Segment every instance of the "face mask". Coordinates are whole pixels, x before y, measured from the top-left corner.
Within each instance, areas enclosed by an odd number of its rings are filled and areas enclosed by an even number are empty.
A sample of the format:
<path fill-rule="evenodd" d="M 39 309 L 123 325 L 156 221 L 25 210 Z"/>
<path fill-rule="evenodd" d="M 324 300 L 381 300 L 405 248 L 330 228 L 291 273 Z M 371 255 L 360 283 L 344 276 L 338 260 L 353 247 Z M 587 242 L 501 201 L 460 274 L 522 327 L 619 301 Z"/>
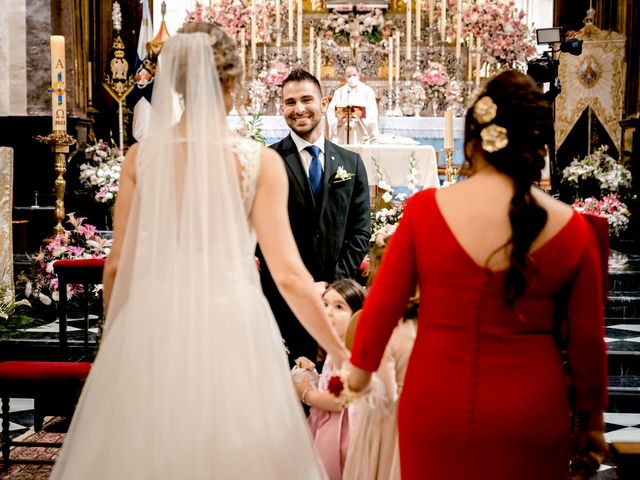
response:
<path fill-rule="evenodd" d="M 358 78 L 355 76 L 351 76 L 347 79 L 347 83 L 350 87 L 355 88 L 358 83 Z"/>

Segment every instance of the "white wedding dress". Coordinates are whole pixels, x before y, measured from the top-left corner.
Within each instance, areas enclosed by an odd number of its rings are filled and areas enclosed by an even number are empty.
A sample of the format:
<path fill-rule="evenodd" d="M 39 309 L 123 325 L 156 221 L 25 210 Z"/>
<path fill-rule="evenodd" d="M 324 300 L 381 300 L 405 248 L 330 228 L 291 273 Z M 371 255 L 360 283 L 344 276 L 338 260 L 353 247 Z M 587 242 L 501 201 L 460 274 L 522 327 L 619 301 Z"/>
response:
<path fill-rule="evenodd" d="M 248 140 L 230 137 L 217 117 L 219 110 L 210 115 L 211 99 L 189 94 L 210 81 L 218 89 L 217 76 L 206 78 L 212 60 L 206 56 L 207 36 L 202 34 L 177 34 L 165 44 L 156 87 L 168 97 L 164 102 L 154 90 L 154 110 L 166 116 L 164 109 L 179 108 L 191 128 L 187 137 L 175 134 L 175 121 L 168 125 L 168 117 L 156 120 L 138 153 L 136 198 L 133 202 L 124 248 L 107 320 L 106 332 L 51 478 L 55 480 L 122 479 L 252 479 L 297 480 L 326 478 L 312 448 L 309 431 L 292 383 L 279 329 L 261 289 L 254 259 L 255 237 L 249 220 L 260 169 L 260 146 Z M 179 107 L 167 92 L 176 88 L 183 96 Z M 169 79 L 160 76 L 163 67 L 174 75 Z M 204 66 L 190 60 L 204 56 Z M 189 56 L 189 66 L 183 67 L 185 51 Z M 220 97 L 219 89 L 204 93 Z M 191 83 L 204 75 L 204 82 Z"/>

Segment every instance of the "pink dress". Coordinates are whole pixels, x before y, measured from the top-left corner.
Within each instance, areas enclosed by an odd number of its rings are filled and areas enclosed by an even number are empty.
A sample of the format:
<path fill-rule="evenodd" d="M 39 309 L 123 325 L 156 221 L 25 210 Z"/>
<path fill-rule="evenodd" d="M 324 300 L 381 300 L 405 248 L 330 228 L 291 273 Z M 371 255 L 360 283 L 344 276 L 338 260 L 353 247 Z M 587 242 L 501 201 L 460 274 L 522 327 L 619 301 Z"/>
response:
<path fill-rule="evenodd" d="M 333 412 L 311 407 L 308 419 L 312 434 L 314 447 L 325 468 L 329 480 L 341 480 L 346 459 L 349 441 L 349 408 L 338 412 Z M 327 391 L 328 382 L 333 374 L 333 363 L 331 357 L 327 356 L 319 379 L 318 390 Z"/>

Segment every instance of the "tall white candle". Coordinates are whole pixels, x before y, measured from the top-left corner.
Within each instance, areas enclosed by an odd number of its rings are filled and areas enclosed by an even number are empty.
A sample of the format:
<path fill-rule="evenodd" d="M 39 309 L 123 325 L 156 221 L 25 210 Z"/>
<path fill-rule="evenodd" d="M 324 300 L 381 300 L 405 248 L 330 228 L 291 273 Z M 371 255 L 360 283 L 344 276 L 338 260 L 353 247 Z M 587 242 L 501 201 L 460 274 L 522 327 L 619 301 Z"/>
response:
<path fill-rule="evenodd" d="M 422 4 L 422 0 L 416 0 L 416 24 L 415 28 L 416 34 L 416 43 L 420 42 L 421 36 L 421 16 Z"/>
<path fill-rule="evenodd" d="M 473 33 L 470 33 L 467 46 L 468 48 L 468 64 L 467 81 L 471 82 L 473 77 L 472 78 L 473 58 L 474 40 Z"/>
<path fill-rule="evenodd" d="M 433 27 L 434 18 L 434 14 L 435 4 L 434 5 L 435 0 L 428 0 L 428 8 L 429 12 L 428 15 L 429 23 L 429 27 Z"/>
<path fill-rule="evenodd" d="M 252 2 L 251 9 L 251 53 L 252 63 L 256 63 L 257 53 L 256 47 L 257 37 L 257 30 L 256 7 L 255 2 Z"/>
<path fill-rule="evenodd" d="M 388 85 L 390 92 L 393 86 L 393 67 L 394 63 L 393 58 L 394 53 L 393 46 L 394 42 L 393 39 L 393 35 L 388 38 Z"/>
<path fill-rule="evenodd" d="M 322 66 L 321 47 L 321 39 L 319 35 L 317 39 L 316 50 L 316 60 L 315 64 L 316 68 L 316 76 L 319 81 L 321 81 L 321 70 Z"/>
<path fill-rule="evenodd" d="M 293 15 L 294 13 L 293 0 L 288 0 L 288 40 L 292 45 L 293 43 Z"/>
<path fill-rule="evenodd" d="M 244 74 L 244 75 L 246 79 L 246 33 L 244 28 L 240 28 L 240 48 L 241 62 L 242 70 Z"/>
<path fill-rule="evenodd" d="M 456 60 L 460 61 L 459 60 L 461 55 L 462 35 L 462 0 L 458 0 L 457 5 L 457 14 L 456 37 Z"/>
<path fill-rule="evenodd" d="M 450 108 L 445 111 L 444 119 L 445 121 L 444 128 L 444 148 L 454 148 L 453 123 L 453 110 Z"/>
<path fill-rule="evenodd" d="M 411 6 L 411 0 L 406 0 L 407 7 L 406 8 L 406 34 L 405 38 L 406 44 L 406 59 L 411 61 L 411 47 L 412 47 L 411 43 L 412 39 L 411 30 L 412 15 Z"/>
<path fill-rule="evenodd" d="M 396 39 L 395 43 L 396 51 L 396 59 L 395 66 L 396 80 L 398 83 L 400 76 L 400 33 L 398 29 L 396 32 Z"/>
<path fill-rule="evenodd" d="M 447 0 L 442 0 L 441 21 L 441 40 L 444 41 L 446 40 L 446 10 Z"/>
<path fill-rule="evenodd" d="M 302 20 L 302 0 L 297 0 L 297 58 L 302 60 L 302 37 L 303 33 Z"/>
<path fill-rule="evenodd" d="M 311 26 L 309 30 L 309 72 L 313 74 L 314 70 L 314 63 L 315 57 L 314 53 L 315 41 L 314 36 L 315 30 L 313 26 Z"/>
<path fill-rule="evenodd" d="M 476 66 L 476 71 L 475 73 L 476 77 L 476 81 L 475 79 L 476 86 L 480 86 L 481 64 L 481 40 L 479 36 L 476 40 L 477 40 Z"/>
<path fill-rule="evenodd" d="M 65 40 L 63 36 L 51 36 L 51 80 L 52 90 L 51 94 L 52 116 L 52 130 L 55 132 L 67 132 L 67 126 L 65 68 Z"/>
<path fill-rule="evenodd" d="M 281 15 L 280 11 L 281 7 L 281 0 L 275 0 L 276 20 L 276 45 L 279 46 L 281 42 Z"/>

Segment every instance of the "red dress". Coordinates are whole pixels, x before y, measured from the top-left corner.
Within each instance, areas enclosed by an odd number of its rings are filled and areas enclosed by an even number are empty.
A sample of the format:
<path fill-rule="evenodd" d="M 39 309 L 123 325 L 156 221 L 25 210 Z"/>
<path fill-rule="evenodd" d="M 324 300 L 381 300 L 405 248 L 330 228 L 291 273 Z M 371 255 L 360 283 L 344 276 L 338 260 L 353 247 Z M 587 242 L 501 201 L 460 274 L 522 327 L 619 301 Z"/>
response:
<path fill-rule="evenodd" d="M 599 250 L 592 227 L 576 212 L 565 227 L 532 254 L 535 270 L 524 294 L 512 309 L 505 305 L 503 293 L 505 271 L 492 271 L 477 264 L 458 243 L 437 206 L 434 189 L 414 195 L 406 206 L 404 216 L 391 241 L 361 314 L 352 351 L 352 364 L 368 371 L 376 371 L 391 333 L 418 283 L 421 294 L 417 337 L 408 368 L 399 408 L 400 461 L 403 480 L 419 479 L 564 480 L 569 478 L 570 434 L 570 411 L 567 379 L 553 335 L 554 298 L 566 285 L 570 287 L 567 322 L 569 333 L 568 354 L 571 386 L 577 410 L 600 413 L 606 405 L 606 361 L 603 337 L 603 305 Z"/>

